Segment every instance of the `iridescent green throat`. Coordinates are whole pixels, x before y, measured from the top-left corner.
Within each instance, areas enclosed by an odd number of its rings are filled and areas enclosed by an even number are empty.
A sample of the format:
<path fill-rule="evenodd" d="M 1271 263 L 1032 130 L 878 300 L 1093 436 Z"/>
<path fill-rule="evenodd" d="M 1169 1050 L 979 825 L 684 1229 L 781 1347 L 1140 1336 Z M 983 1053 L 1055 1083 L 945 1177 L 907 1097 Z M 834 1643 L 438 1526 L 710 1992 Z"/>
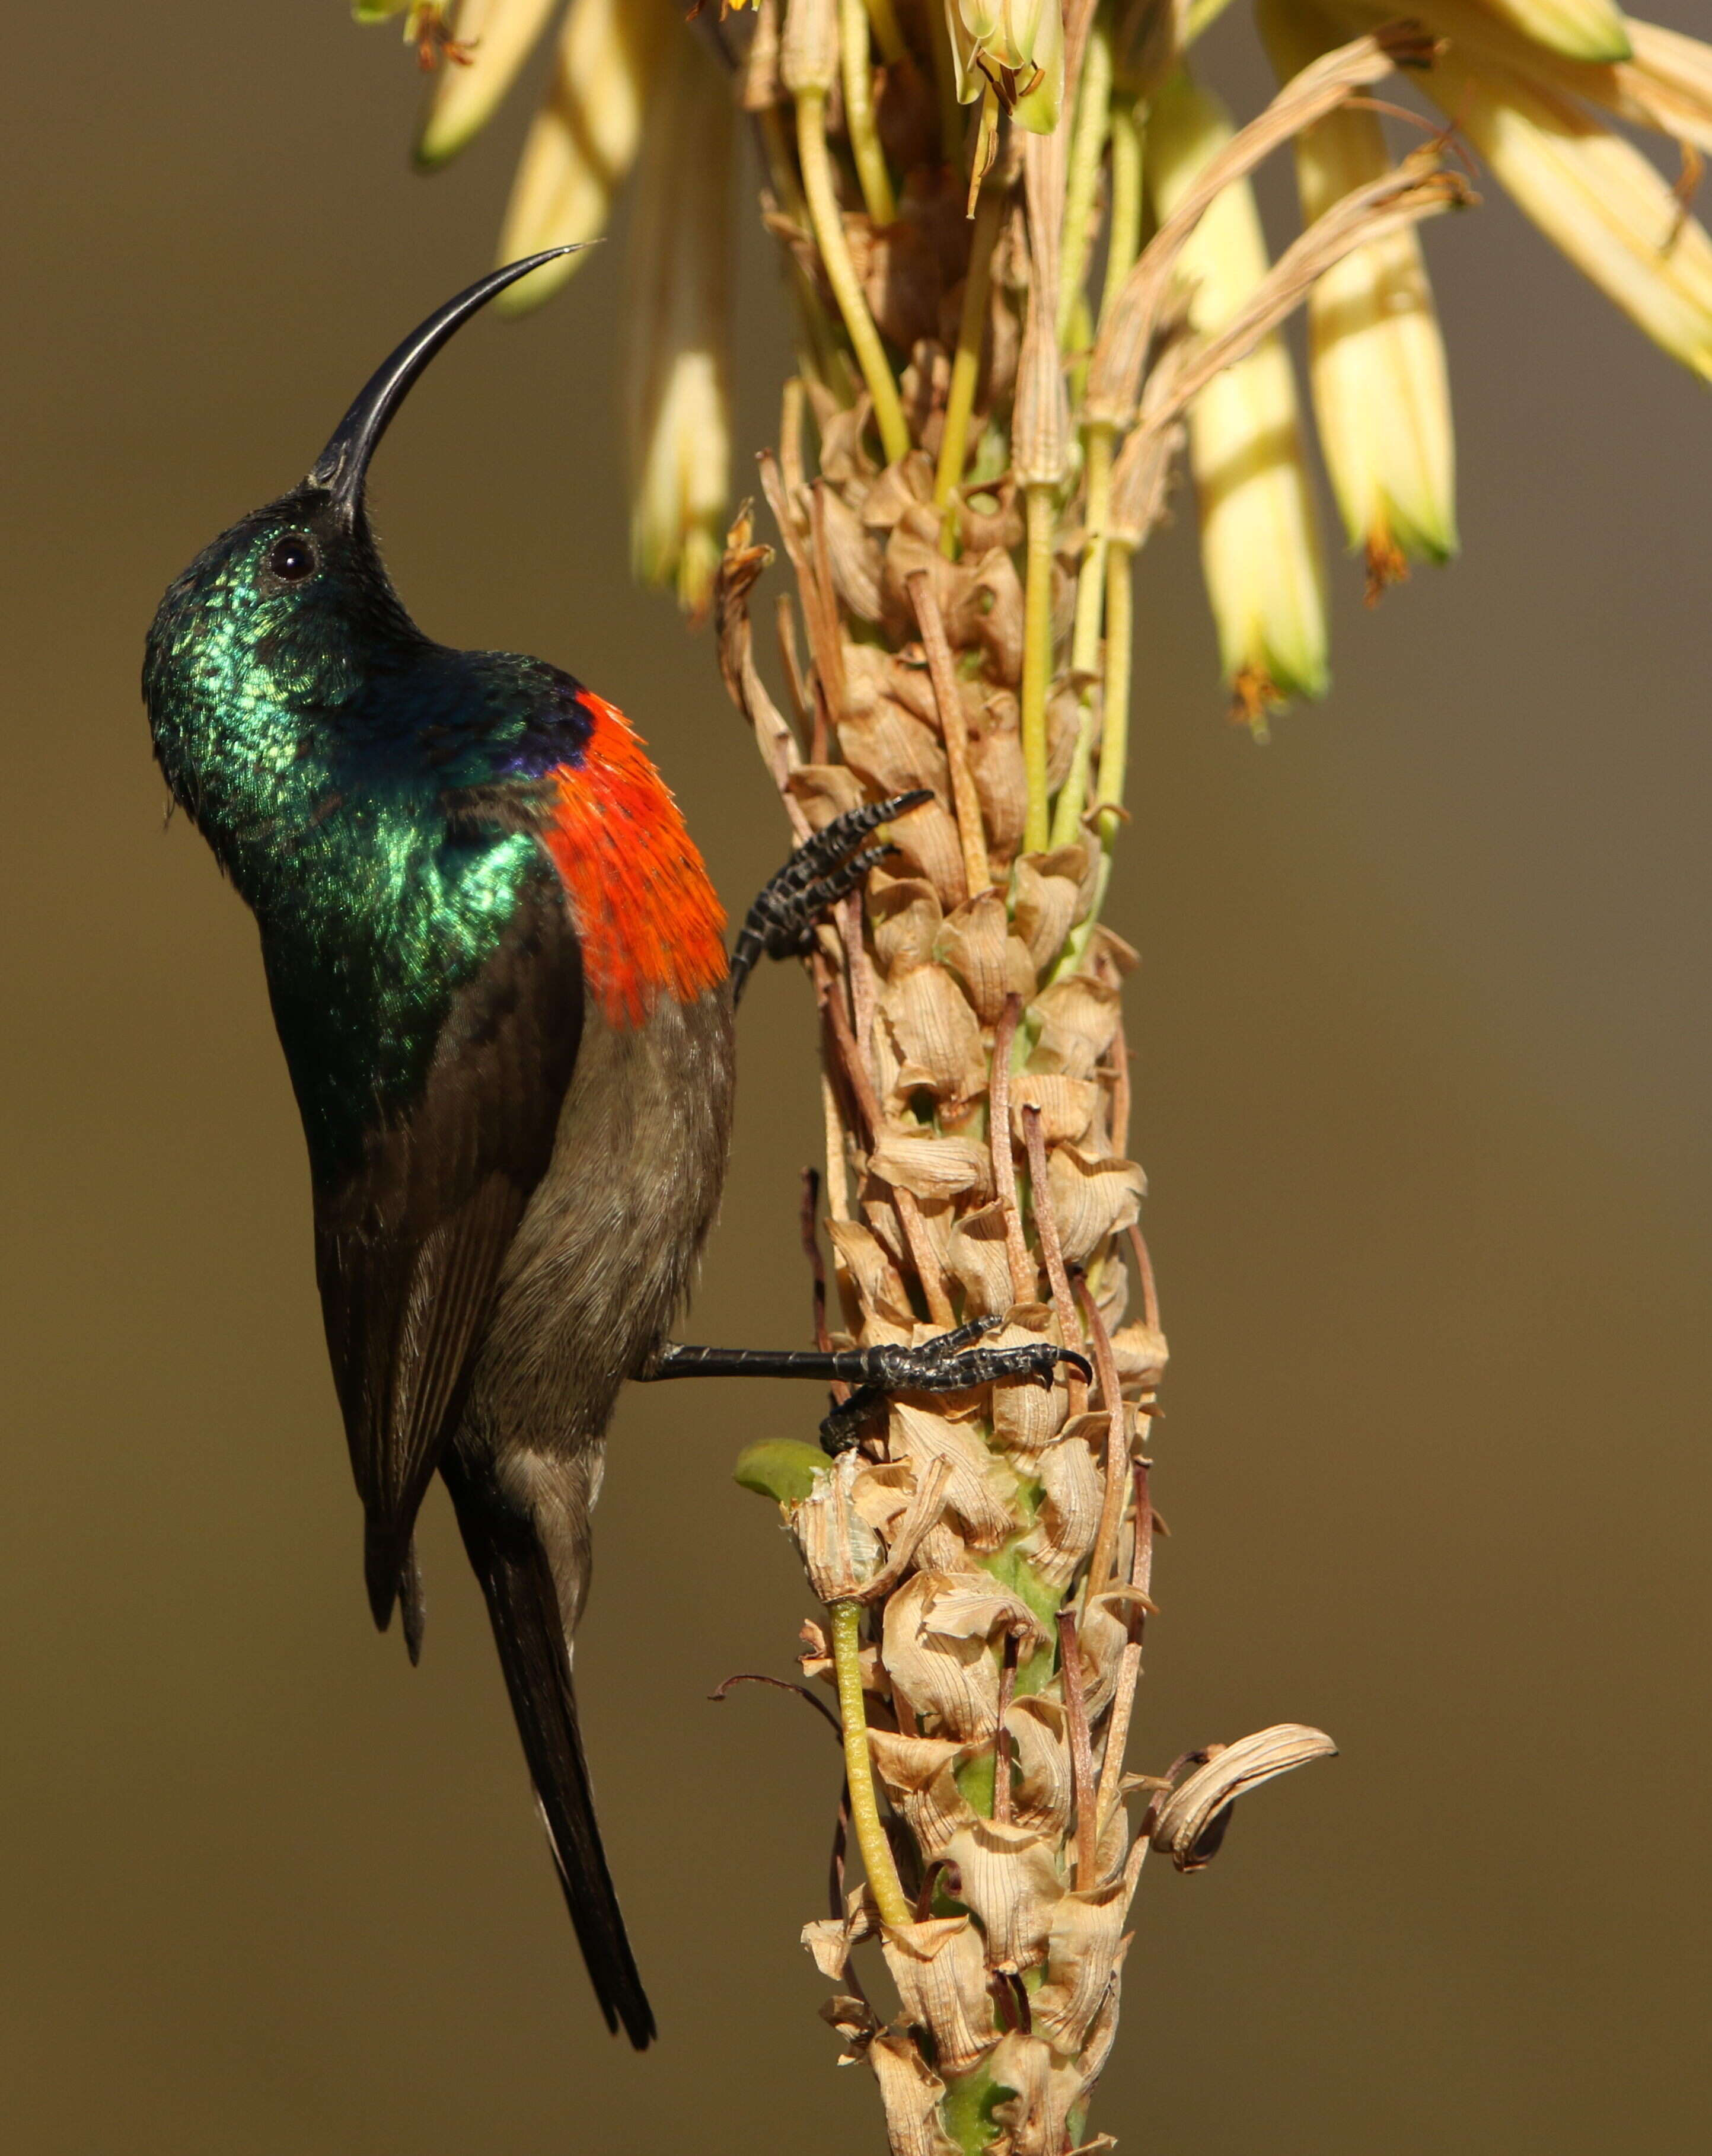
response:
<path fill-rule="evenodd" d="M 325 495 L 306 488 L 245 520 L 207 550 L 166 594 L 150 634 L 143 680 L 157 751 L 170 788 L 257 917 L 276 1020 L 301 1108 L 316 1177 L 331 1178 L 353 1163 L 367 1127 L 403 1116 L 419 1096 L 436 1041 L 457 991 L 493 952 L 530 880 L 552 875 L 528 830 L 449 823 L 446 796 L 491 778 L 493 750 L 509 732 L 491 708 L 470 724 L 470 660 L 422 637 L 393 594 L 365 523 L 336 518 Z M 302 527 L 321 551 L 313 588 L 284 589 L 267 565 L 282 529 Z"/>

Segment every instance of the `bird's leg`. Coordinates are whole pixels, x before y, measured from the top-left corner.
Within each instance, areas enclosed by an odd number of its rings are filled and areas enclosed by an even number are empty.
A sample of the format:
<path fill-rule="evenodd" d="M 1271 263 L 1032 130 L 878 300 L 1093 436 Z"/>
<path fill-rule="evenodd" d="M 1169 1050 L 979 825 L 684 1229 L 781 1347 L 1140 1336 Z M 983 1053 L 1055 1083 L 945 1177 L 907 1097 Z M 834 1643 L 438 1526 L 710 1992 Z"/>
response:
<path fill-rule="evenodd" d="M 864 1419 L 892 1392 L 959 1392 L 1005 1379 L 1023 1378 L 1049 1385 L 1057 1366 L 1067 1363 L 1091 1380 L 1093 1372 L 1081 1354 L 1049 1342 L 1034 1341 L 1000 1346 L 974 1345 L 1004 1320 L 984 1317 L 914 1346 L 894 1343 L 840 1350 L 761 1350 L 666 1344 L 641 1378 L 654 1380 L 700 1376 L 797 1377 L 854 1386 L 849 1399 L 832 1409 L 820 1425 L 822 1446 L 831 1455 L 851 1450 L 857 1442 Z"/>
<path fill-rule="evenodd" d="M 730 968 L 733 1004 L 740 998 L 750 973 L 763 955 L 780 959 L 808 953 L 815 922 L 838 901 L 856 887 L 871 868 L 892 850 L 885 843 L 863 848 L 860 842 L 879 826 L 932 798 L 929 790 L 918 789 L 843 813 L 796 848 L 783 867 L 763 888 L 749 911 L 733 949 Z"/>

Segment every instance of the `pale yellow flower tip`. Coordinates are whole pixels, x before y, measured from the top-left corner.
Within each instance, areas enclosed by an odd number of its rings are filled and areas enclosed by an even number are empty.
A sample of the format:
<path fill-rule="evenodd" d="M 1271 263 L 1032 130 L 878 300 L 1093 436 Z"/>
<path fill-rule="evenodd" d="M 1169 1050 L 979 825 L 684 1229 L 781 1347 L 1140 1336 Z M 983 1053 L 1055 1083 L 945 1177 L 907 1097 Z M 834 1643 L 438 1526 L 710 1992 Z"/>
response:
<path fill-rule="evenodd" d="M 669 40 L 683 35 L 671 0 L 571 0 L 546 99 L 527 135 L 505 216 L 497 259 L 501 264 L 550 247 L 595 239 L 606 226 L 616 190 L 630 171 L 640 146 L 653 85 Z M 539 304 L 580 267 L 587 256 L 570 254 L 513 284 L 494 304 L 505 312 L 522 313 Z"/>
<path fill-rule="evenodd" d="M 1288 354 L 1275 335 L 1213 380 L 1189 408 L 1190 458 L 1200 506 L 1203 572 L 1218 634 L 1222 665 L 1243 716 L 1258 722 L 1267 706 L 1295 694 L 1321 696 L 1329 686 L 1324 587 L 1316 526 L 1303 452 L 1294 384 Z M 1265 244 L 1252 190 L 1245 180 L 1221 192 L 1190 239 L 1180 258 L 1181 276 L 1192 288 L 1193 326 L 1214 330 L 1236 313 L 1267 270 Z M 1222 106 L 1180 73 L 1158 93 L 1149 123 L 1145 171 L 1159 214 L 1168 217 L 1233 131 Z"/>
<path fill-rule="evenodd" d="M 1535 43 L 1571 59 L 1593 63 L 1612 63 L 1627 60 L 1632 56 L 1631 43 L 1623 13 L 1611 0 L 1477 0 L 1477 3 L 1514 27 Z"/>
<path fill-rule="evenodd" d="M 1579 104 L 1545 85 L 1483 60 L 1478 70 L 1463 64 L 1452 50 L 1424 77 L 1424 85 L 1448 116 L 1454 118 L 1525 214 L 1658 344 L 1704 377 L 1712 381 L 1712 242 L 1651 164 L 1636 149 L 1598 123 Z"/>
<path fill-rule="evenodd" d="M 675 38 L 656 86 L 639 169 L 636 213 L 630 244 L 622 324 L 623 388 L 632 497 L 632 556 L 637 574 L 650 583 L 675 583 L 681 603 L 693 616 L 705 613 L 722 552 L 730 476 L 729 367 L 726 344 L 733 107 L 723 83 L 699 41 Z"/>
<path fill-rule="evenodd" d="M 442 65 L 436 73 L 414 151 L 417 163 L 429 169 L 443 165 L 466 145 L 491 118 L 539 38 L 559 0 L 462 0 L 450 28 L 465 57 L 463 63 Z"/>
<path fill-rule="evenodd" d="M 990 82 L 1016 124 L 1028 132 L 1051 133 L 1057 126 L 1062 101 L 1065 57 L 1062 0 L 943 0 L 960 102 L 974 102 Z"/>
<path fill-rule="evenodd" d="M 1357 249 L 1318 280 L 1308 301 L 1310 386 L 1327 470 L 1351 546 L 1365 551 L 1370 599 L 1406 574 L 1410 559 L 1445 560 L 1455 552 L 1454 444 L 1445 352 L 1417 234 L 1406 228 Z M 1303 219 L 1311 224 L 1352 190 L 1385 176 L 1392 162 L 1377 116 L 1346 106 L 1298 136 L 1295 156 Z M 1343 40 L 1339 28 L 1305 0 L 1258 0 L 1257 20 L 1276 69 L 1285 80 Z"/>

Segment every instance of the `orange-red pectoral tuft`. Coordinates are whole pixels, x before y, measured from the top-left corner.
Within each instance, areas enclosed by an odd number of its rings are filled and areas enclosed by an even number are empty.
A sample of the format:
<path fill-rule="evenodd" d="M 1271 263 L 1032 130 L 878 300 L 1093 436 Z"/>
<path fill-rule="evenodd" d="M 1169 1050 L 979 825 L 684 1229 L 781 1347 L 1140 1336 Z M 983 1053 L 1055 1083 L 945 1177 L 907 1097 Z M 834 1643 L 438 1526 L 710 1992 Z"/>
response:
<path fill-rule="evenodd" d="M 593 724 L 581 764 L 563 768 L 558 777 L 555 809 L 544 840 L 569 896 L 580 939 L 586 990 L 611 1024 L 642 1024 L 661 990 L 680 1003 L 691 1003 L 724 978 L 727 965 L 723 938 L 726 917 L 676 802 L 622 712 L 586 689 L 578 696 Z"/>

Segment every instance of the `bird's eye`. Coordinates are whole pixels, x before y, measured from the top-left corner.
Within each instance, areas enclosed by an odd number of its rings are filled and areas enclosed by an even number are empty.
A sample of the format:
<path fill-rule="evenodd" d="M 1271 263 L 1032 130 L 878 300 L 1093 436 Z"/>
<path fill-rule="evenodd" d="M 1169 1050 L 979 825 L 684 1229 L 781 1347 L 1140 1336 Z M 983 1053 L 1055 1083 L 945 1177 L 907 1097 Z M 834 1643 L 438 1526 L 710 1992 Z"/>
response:
<path fill-rule="evenodd" d="M 310 540 L 301 533 L 289 532 L 276 541 L 269 552 L 268 565 L 271 572 L 285 583 L 301 582 L 313 574 L 319 565 L 316 552 Z"/>

